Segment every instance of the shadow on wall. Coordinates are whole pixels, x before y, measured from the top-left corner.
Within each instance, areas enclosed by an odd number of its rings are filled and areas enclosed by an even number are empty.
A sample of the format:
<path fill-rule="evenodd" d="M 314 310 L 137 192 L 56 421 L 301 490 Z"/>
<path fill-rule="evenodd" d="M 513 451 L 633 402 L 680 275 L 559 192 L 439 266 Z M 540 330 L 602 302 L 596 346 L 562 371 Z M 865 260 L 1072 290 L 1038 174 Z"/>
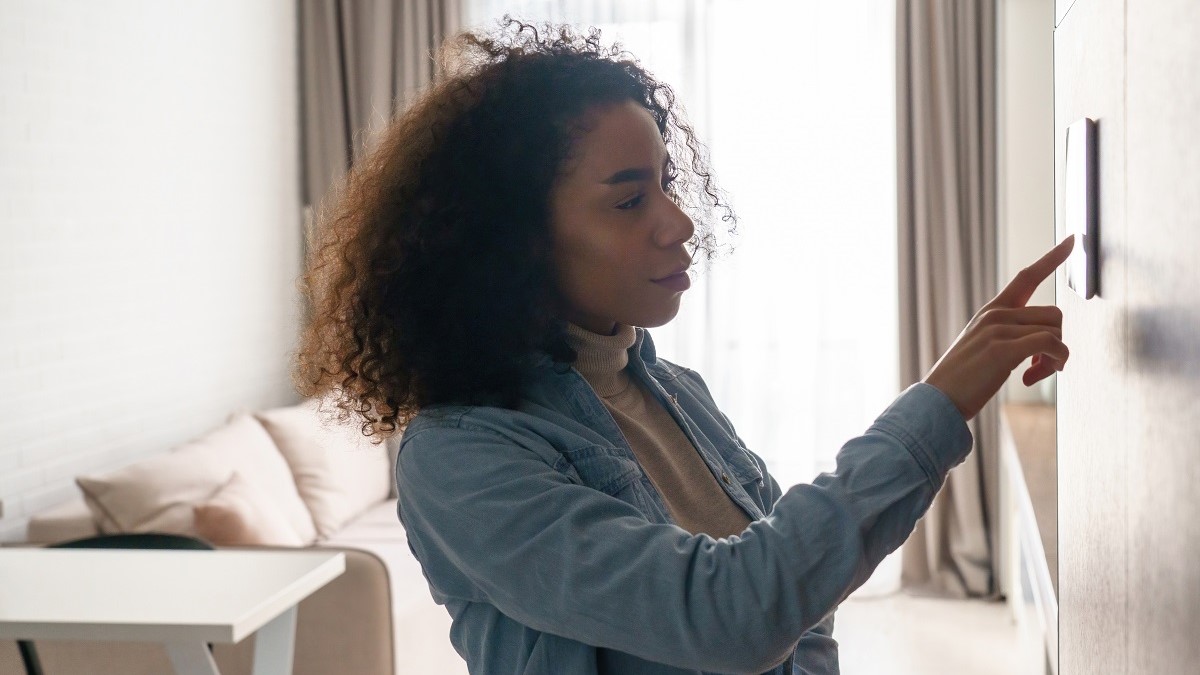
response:
<path fill-rule="evenodd" d="M 1151 258 L 1140 256 L 1136 247 L 1130 247 L 1124 254 L 1127 275 L 1126 292 L 1130 303 L 1126 315 L 1129 343 L 1129 368 L 1133 371 L 1164 378 L 1164 381 L 1200 381 L 1200 307 L 1185 305 L 1153 304 L 1154 299 L 1175 300 L 1185 295 L 1180 287 L 1183 280 L 1196 278 L 1194 270 L 1177 268 L 1188 257 L 1175 254 Z M 1189 268 L 1200 260 L 1187 260 Z M 1139 299 L 1147 299 L 1139 305 Z"/>
<path fill-rule="evenodd" d="M 1130 368 L 1149 374 L 1193 381 L 1200 379 L 1200 308 L 1163 305 L 1129 310 L 1128 317 L 1130 348 Z"/>

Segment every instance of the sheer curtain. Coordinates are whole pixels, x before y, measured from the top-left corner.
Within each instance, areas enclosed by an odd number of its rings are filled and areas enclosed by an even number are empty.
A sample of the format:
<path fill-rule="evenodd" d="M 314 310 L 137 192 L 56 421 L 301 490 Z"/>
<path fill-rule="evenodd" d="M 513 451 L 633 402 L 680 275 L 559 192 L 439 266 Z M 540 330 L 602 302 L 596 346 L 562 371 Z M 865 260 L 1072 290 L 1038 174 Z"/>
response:
<path fill-rule="evenodd" d="M 470 27 L 491 26 L 506 12 L 521 18 L 598 26 L 606 41 L 619 41 L 658 77 L 673 86 L 698 133 L 709 148 L 716 179 L 727 192 L 740 220 L 734 254 L 714 262 L 685 295 L 680 314 L 672 323 L 650 330 L 663 357 L 699 371 L 748 446 L 761 455 L 784 488 L 832 469 L 835 455 L 845 441 L 862 433 L 899 392 L 896 244 L 894 3 L 878 0 L 859 3 L 800 1 L 677 0 L 606 2 L 575 0 L 464 0 L 464 23 Z M 899 560 L 890 557 L 859 595 L 893 591 L 899 584 Z"/>

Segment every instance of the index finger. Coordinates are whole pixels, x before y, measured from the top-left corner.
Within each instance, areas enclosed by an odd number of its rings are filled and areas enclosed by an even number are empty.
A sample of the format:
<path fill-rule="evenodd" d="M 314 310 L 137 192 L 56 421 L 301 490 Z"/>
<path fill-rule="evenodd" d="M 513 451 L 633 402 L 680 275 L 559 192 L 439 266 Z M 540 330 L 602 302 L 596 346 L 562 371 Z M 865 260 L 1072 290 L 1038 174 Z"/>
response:
<path fill-rule="evenodd" d="M 1020 271 L 992 301 L 991 305 L 1016 308 L 1025 306 L 1039 285 L 1054 272 L 1057 267 L 1067 260 L 1074 246 L 1074 233 L 1066 238 L 1035 262 Z"/>

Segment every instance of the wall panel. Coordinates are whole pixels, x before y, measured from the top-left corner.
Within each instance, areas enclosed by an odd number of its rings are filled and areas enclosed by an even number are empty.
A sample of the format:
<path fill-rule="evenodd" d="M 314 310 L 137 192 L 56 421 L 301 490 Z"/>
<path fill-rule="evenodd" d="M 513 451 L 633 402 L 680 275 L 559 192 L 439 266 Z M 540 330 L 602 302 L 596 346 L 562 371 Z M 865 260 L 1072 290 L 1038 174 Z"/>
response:
<path fill-rule="evenodd" d="M 1129 429 L 1127 489 L 1129 516 L 1129 601 L 1126 625 L 1130 673 L 1194 673 L 1200 670 L 1200 487 L 1200 215 L 1200 144 L 1196 143 L 1200 105 L 1200 4 L 1194 0 L 1156 0 L 1130 4 L 1127 20 L 1127 283 L 1129 334 Z"/>
<path fill-rule="evenodd" d="M 1064 313 L 1063 335 L 1072 353 L 1065 370 L 1057 376 L 1059 514 L 1060 674 L 1125 673 L 1124 614 L 1128 591 L 1126 572 L 1127 541 L 1125 392 L 1128 387 L 1125 275 L 1124 162 L 1124 8 L 1122 0 L 1076 0 L 1055 31 L 1055 221 L 1062 237 L 1065 129 L 1074 121 L 1084 116 L 1096 120 L 1099 155 L 1099 220 L 1102 236 L 1100 295 L 1085 301 L 1068 288 L 1062 273 L 1056 281 L 1056 301 Z"/>

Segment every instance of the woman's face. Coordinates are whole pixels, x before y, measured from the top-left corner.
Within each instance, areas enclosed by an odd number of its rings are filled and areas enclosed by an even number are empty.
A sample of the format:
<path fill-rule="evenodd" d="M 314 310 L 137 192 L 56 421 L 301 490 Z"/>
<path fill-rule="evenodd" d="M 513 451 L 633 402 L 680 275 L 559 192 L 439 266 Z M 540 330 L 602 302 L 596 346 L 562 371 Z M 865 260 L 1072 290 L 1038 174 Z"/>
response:
<path fill-rule="evenodd" d="M 632 100 L 594 108 L 583 120 L 588 131 L 575 142 L 571 156 L 550 194 L 551 222 L 554 239 L 553 258 L 564 306 L 561 317 L 592 332 L 611 335 L 617 323 L 654 328 L 670 321 L 677 314 L 682 293 L 690 283 L 685 271 L 690 265 L 690 256 L 684 246 L 694 233 L 693 222 L 664 191 L 670 177 L 665 175 L 667 150 L 650 112 Z"/>

